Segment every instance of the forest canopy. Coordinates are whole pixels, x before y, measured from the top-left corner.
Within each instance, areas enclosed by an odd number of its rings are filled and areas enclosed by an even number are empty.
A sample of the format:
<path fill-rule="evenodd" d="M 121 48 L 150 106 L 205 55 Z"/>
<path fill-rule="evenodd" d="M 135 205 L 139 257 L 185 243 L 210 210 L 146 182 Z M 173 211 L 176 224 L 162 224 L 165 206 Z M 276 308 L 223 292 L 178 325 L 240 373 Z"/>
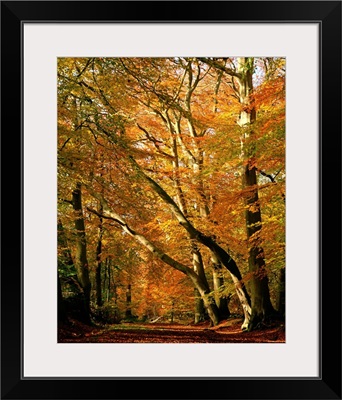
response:
<path fill-rule="evenodd" d="M 285 59 L 276 57 L 250 57 L 76 58 L 68 57 L 57 60 L 58 142 L 58 253 L 59 319 L 64 320 L 68 309 L 76 310 L 84 321 L 100 320 L 105 322 L 166 320 L 188 323 L 208 321 L 212 327 L 232 315 L 242 315 L 242 331 L 250 331 L 273 318 L 285 318 Z"/>

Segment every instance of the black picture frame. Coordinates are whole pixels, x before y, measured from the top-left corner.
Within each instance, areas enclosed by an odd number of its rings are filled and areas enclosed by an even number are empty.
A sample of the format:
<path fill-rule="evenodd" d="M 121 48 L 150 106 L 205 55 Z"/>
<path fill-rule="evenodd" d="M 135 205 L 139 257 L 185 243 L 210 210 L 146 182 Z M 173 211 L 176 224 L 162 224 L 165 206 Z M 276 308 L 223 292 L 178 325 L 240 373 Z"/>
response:
<path fill-rule="evenodd" d="M 341 399 L 341 162 L 341 1 L 122 1 L 1 1 L 1 147 L 2 151 L 1 172 L 2 203 L 1 276 L 1 399 Z M 255 378 L 186 378 L 100 378 L 66 379 L 41 378 L 23 379 L 21 375 L 22 367 L 22 284 L 21 275 L 23 264 L 23 217 L 22 86 L 22 41 L 21 28 L 24 21 L 56 22 L 65 21 L 108 21 L 109 15 L 115 15 L 115 21 L 126 22 L 258 22 L 319 22 L 320 28 L 320 214 L 320 311 L 321 315 L 320 352 L 321 357 L 319 378 L 273 378 L 269 377 Z M 303 309 L 303 324 L 297 329 L 305 329 L 310 336 L 310 321 L 306 320 Z M 303 166 L 302 179 L 310 172 L 310 166 Z"/>

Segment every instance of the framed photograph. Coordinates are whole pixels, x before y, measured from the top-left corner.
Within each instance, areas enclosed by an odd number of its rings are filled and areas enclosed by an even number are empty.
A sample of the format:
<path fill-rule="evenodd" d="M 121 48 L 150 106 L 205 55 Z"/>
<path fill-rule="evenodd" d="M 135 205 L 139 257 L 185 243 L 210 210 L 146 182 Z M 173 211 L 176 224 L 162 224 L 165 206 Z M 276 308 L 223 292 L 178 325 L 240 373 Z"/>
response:
<path fill-rule="evenodd" d="M 1 1 L 2 51 L 2 212 L 3 220 L 1 280 L 1 399 L 341 399 L 341 1 Z"/>

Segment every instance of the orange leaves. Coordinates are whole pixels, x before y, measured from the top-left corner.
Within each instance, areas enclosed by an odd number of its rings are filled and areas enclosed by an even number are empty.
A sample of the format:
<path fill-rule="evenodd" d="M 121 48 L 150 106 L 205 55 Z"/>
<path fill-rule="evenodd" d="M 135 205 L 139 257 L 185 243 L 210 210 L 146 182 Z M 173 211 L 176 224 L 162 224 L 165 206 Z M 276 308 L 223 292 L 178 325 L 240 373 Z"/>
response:
<path fill-rule="evenodd" d="M 253 166 L 265 174 L 258 173 L 258 187 L 263 219 L 262 233 L 264 240 L 265 254 L 276 258 L 276 249 L 281 255 L 284 229 L 284 207 L 283 198 L 285 175 L 285 79 L 276 72 L 283 65 L 280 61 L 268 59 L 257 61 L 268 68 L 266 72 L 259 67 L 258 85 L 247 103 L 243 105 L 238 100 L 237 78 L 224 74 L 194 58 L 146 58 L 66 58 L 58 60 L 58 113 L 59 191 L 67 194 L 74 180 L 80 180 L 84 185 L 84 201 L 94 206 L 98 202 L 91 192 L 100 193 L 112 208 L 132 226 L 173 257 L 186 265 L 191 265 L 190 242 L 186 232 L 173 216 L 168 207 L 139 175 L 130 162 L 129 157 L 133 157 L 144 172 L 154 179 L 183 210 L 189 220 L 207 235 L 216 237 L 218 242 L 235 254 L 240 254 L 243 266 L 247 255 L 245 209 L 244 200 L 249 192 L 242 189 L 242 178 L 247 157 L 254 157 Z M 152 298 L 158 292 L 167 291 L 163 276 L 179 282 L 162 263 L 148 259 L 144 250 L 135 244 L 134 249 L 144 261 L 138 265 L 136 284 L 141 276 L 141 292 Z M 112 221 L 105 221 L 105 252 L 109 253 L 114 240 L 119 241 L 124 248 L 133 247 L 133 243 Z M 237 121 L 242 108 L 252 104 L 257 110 L 256 122 L 249 126 L 239 127 Z M 88 215 L 90 243 L 96 243 L 96 217 Z M 149 272 L 156 276 L 154 280 L 150 276 L 148 286 L 142 280 L 144 263 Z M 233 71 L 235 59 L 230 59 L 229 70 Z M 67 218 L 68 214 L 60 204 L 60 212 Z M 175 283 L 169 293 L 177 289 L 179 283 Z M 113 249 L 113 256 L 121 252 L 117 249 Z M 158 288 L 158 282 L 164 282 L 162 289 Z M 275 184 L 267 176 L 276 177 Z M 247 129 L 250 138 L 244 138 Z M 129 262 L 123 263 L 128 271 Z"/>
<path fill-rule="evenodd" d="M 265 81 L 259 86 L 255 89 L 253 93 L 253 97 L 255 104 L 258 109 L 262 107 L 262 106 L 267 107 L 274 107 L 278 106 L 282 103 L 284 106 L 285 98 L 285 77 L 277 77 L 277 78 Z"/>

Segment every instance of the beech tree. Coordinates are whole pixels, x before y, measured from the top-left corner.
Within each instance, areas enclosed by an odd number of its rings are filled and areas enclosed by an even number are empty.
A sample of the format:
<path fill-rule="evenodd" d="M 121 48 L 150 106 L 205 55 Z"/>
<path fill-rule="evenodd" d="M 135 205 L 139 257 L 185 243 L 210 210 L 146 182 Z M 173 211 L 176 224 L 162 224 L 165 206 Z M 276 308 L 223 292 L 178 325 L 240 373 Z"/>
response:
<path fill-rule="evenodd" d="M 236 84 L 232 81 L 236 95 L 240 104 L 240 110 L 237 123 L 241 128 L 241 156 L 244 165 L 243 178 L 243 188 L 245 189 L 246 217 L 246 227 L 249 251 L 248 262 L 249 267 L 252 297 L 251 319 L 248 326 L 248 330 L 252 329 L 256 324 L 274 313 L 274 310 L 270 299 L 267 273 L 265 269 L 265 264 L 264 251 L 261 244 L 261 238 L 258 234 L 262 225 L 257 182 L 257 162 L 255 152 L 255 144 L 253 128 L 256 118 L 256 112 L 253 95 L 253 86 L 254 58 L 248 57 L 241 57 L 237 59 L 236 68 L 232 69 L 228 68 L 216 61 L 208 61 L 211 65 L 222 70 L 236 80 Z"/>
<path fill-rule="evenodd" d="M 101 259 L 103 234 L 111 238 L 120 229 L 122 233 L 118 240 L 126 241 L 131 237 L 154 257 L 189 279 L 200 299 L 197 303 L 196 321 L 201 320 L 203 313 L 200 307 L 203 303 L 213 325 L 229 315 L 228 300 L 234 296 L 238 298 L 244 315 L 243 330 L 250 330 L 275 313 L 271 298 L 283 304 L 280 278 L 284 278 L 284 184 L 285 180 L 284 157 L 284 64 L 282 59 L 264 58 L 172 58 L 102 58 L 58 59 L 59 191 L 66 192 L 79 181 L 86 198 L 83 207 L 88 218 L 97 220 L 97 232 L 89 230 L 96 268 L 97 304 L 101 305 Z"/>

